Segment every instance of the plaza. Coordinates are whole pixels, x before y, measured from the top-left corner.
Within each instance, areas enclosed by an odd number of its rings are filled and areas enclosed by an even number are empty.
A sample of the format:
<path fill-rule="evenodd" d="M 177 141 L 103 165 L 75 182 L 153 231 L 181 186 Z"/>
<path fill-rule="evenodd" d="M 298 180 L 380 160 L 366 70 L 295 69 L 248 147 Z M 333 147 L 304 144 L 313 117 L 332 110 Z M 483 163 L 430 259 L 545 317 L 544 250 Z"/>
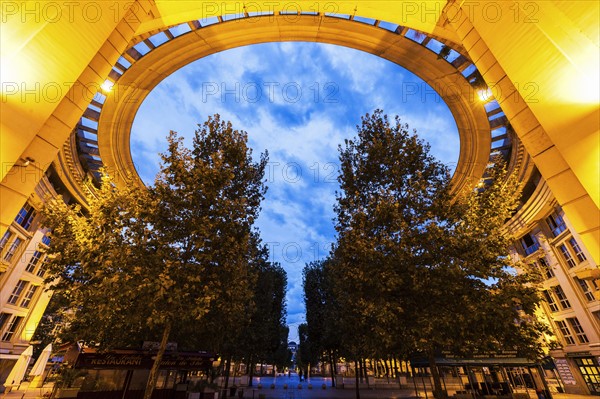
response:
<path fill-rule="evenodd" d="M 265 399 L 333 399 L 356 398 L 354 386 L 349 385 L 344 388 L 331 388 L 331 380 L 318 377 L 312 378 L 310 382 L 304 381 L 301 384 L 296 373 L 290 377 L 285 376 L 276 378 L 270 377 L 255 378 L 254 387 L 239 387 L 238 391 L 243 391 L 243 398 L 247 399 L 251 398 L 258 399 L 260 394 L 264 394 Z M 422 387 L 418 388 L 416 394 L 414 387 L 396 388 L 369 388 L 361 387 L 360 398 L 371 399 L 432 398 L 432 392 L 427 390 L 427 397 Z M 43 399 L 45 393 L 51 392 L 51 385 L 43 388 L 28 388 L 26 382 L 21 388 L 5 395 L 8 399 Z M 555 393 L 552 398 L 559 399 L 581 399 L 590 397 L 585 395 Z M 528 396 L 533 399 L 538 398 L 533 390 Z M 257 389 L 257 383 L 263 383 L 263 388 Z M 275 389 L 270 389 L 271 383 L 275 383 Z M 326 389 L 322 388 L 322 383 L 326 383 Z M 288 384 L 288 388 L 284 388 L 284 384 Z M 307 386 L 312 383 L 312 389 Z M 237 392 L 234 397 L 240 397 Z M 303 388 L 298 388 L 299 383 Z"/>
<path fill-rule="evenodd" d="M 2 2 L 2 61 L 0 182 L 0 385 L 29 344 L 52 295 L 44 289 L 44 254 L 51 244 L 49 231 L 41 226 L 40 208 L 51 198 L 63 197 L 86 208 L 88 196 L 97 188 L 100 168 L 106 168 L 119 186 L 143 186 L 131 156 L 130 137 L 133 121 L 144 99 L 163 79 L 195 60 L 237 47 L 269 42 L 300 41 L 335 44 L 374 54 L 411 70 L 438 93 L 453 114 L 460 138 L 460 157 L 452 180 L 454 194 L 479 187 L 491 160 L 500 156 L 524 185 L 522 205 L 505 226 L 515 238 L 511 256 L 535 266 L 543 276 L 538 288 L 544 299 L 538 312 L 555 337 L 548 350 L 568 394 L 555 394 L 562 399 L 584 394 L 600 395 L 600 237 L 598 3 L 585 1 L 486 1 L 302 2 L 235 2 L 138 0 L 107 2 Z M 349 397 L 355 394 L 350 389 L 283 389 L 277 381 L 275 389 L 247 390 L 243 396 L 262 393 L 267 397 Z M 415 389 L 360 392 L 362 397 L 412 397 Z M 274 93 L 279 97 L 295 101 L 299 87 L 283 81 Z M 233 88 L 213 83 L 204 86 L 204 97 L 219 97 Z M 252 101 L 251 85 L 235 88 L 235 96 Z M 36 397 L 29 392 L 15 389 L 5 397 Z M 271 96 L 271 87 L 259 86 L 261 96 Z"/>

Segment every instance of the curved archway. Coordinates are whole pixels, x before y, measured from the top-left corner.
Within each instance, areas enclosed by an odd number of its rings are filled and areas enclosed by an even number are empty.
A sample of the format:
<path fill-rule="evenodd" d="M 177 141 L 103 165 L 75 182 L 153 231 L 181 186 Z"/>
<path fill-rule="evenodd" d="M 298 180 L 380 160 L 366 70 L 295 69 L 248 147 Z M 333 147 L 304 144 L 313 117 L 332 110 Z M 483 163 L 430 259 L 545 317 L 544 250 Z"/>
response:
<path fill-rule="evenodd" d="M 530 159 L 538 168 L 594 259 L 598 259 L 599 226 L 598 221 L 598 122 L 597 91 L 583 98 L 581 89 L 592 88 L 598 67 L 597 15 L 588 3 L 576 5 L 552 1 L 534 1 L 527 4 L 527 9 L 513 1 L 470 3 L 442 0 L 417 3 L 405 0 L 390 2 L 360 0 L 350 3 L 325 1 L 221 3 L 210 1 L 135 0 L 127 3 L 101 2 L 91 4 L 95 13 L 89 16 L 82 7 L 65 7 L 58 17 L 53 14 L 51 23 L 41 24 L 39 18 L 26 18 L 21 4 L 10 4 L 2 27 L 12 35 L 3 35 L 3 81 L 10 82 L 4 89 L 10 89 L 3 102 L 3 132 L 7 138 L 2 147 L 3 168 L 0 188 L 4 200 L 0 223 L 4 231 L 62 148 L 99 85 L 110 73 L 120 55 L 136 40 L 184 22 L 211 16 L 225 20 L 239 12 L 253 16 L 261 12 L 307 13 L 351 18 L 355 15 L 389 20 L 406 28 L 417 29 L 464 50 L 480 70 L 484 80 L 502 93 L 502 100 L 498 100 Z M 41 88 L 61 86 L 61 90 L 42 100 L 28 91 L 37 86 Z M 69 176 L 72 161 L 77 161 L 77 152 L 69 154 L 54 165 Z M 18 161 L 29 157 L 36 160 L 33 172 L 25 175 Z M 80 177 L 66 176 L 74 182 L 70 186 L 82 186 Z M 485 12 L 491 8 L 496 12 L 492 21 Z M 536 89 L 537 96 L 531 102 L 531 88 Z"/>
<path fill-rule="evenodd" d="M 329 43 L 357 49 L 379 56 L 404 67 L 418 76 L 435 89 L 448 106 L 457 124 L 461 143 L 459 159 L 454 178 L 455 189 L 459 190 L 479 179 L 482 175 L 490 154 L 490 124 L 483 103 L 478 100 L 474 88 L 456 68 L 435 53 L 411 39 L 377 27 L 340 18 L 331 24 L 323 23 L 323 17 L 300 15 L 289 18 L 282 14 L 240 19 L 196 30 L 168 41 L 137 60 L 119 77 L 112 91 L 103 105 L 98 124 L 98 144 L 103 163 L 121 181 L 139 181 L 131 157 L 129 146 L 129 134 L 137 111 L 144 99 L 157 84 L 176 70 L 202 57 L 239 46 L 276 41 L 300 41 Z"/>
<path fill-rule="evenodd" d="M 136 32 L 137 36 L 158 31 L 165 26 L 172 26 L 192 20 L 229 15 L 245 15 L 249 16 L 282 14 L 286 15 L 307 14 L 334 15 L 351 17 L 356 15 L 377 20 L 390 20 L 402 25 L 450 40 L 455 43 L 460 42 L 454 30 L 447 27 L 448 19 L 446 15 L 460 10 L 460 6 L 446 0 L 429 0 L 423 3 L 417 3 L 413 1 L 403 0 L 380 2 L 369 0 L 359 0 L 352 2 L 342 2 L 326 0 L 306 1 L 265 1 L 231 2 L 197 1 L 193 2 L 165 0 L 155 0 L 149 14 L 151 18 L 142 22 Z"/>

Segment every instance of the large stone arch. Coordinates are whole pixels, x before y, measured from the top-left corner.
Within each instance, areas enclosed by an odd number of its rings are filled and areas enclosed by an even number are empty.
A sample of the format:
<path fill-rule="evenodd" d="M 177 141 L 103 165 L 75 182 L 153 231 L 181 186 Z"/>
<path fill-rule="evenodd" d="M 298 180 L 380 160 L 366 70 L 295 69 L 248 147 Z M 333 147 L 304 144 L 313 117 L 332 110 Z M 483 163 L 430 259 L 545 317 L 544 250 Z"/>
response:
<path fill-rule="evenodd" d="M 345 46 L 371 53 L 396 63 L 408 69 L 436 89 L 451 111 L 458 126 L 461 145 L 460 156 L 454 177 L 454 183 L 457 190 L 474 185 L 482 176 L 490 155 L 490 123 L 483 105 L 473 88 L 459 70 L 430 50 L 406 37 L 375 26 L 343 19 L 325 20 L 322 16 L 304 15 L 270 15 L 261 17 L 247 18 L 208 26 L 173 39 L 140 58 L 120 76 L 102 106 L 98 127 L 98 141 L 103 163 L 120 181 L 139 181 L 130 155 L 129 136 L 135 116 L 144 99 L 156 85 L 176 70 L 202 57 L 239 46 L 276 41 L 291 41 L 320 42 Z"/>
<path fill-rule="evenodd" d="M 481 1 L 477 2 L 439 1 L 378 1 L 332 2 L 316 1 L 244 3 L 240 2 L 137 0 L 138 1 L 45 3 L 7 2 L 2 3 L 2 97 L 1 117 L 2 143 L 0 152 L 2 169 L 0 229 L 4 231 L 18 210 L 32 192 L 81 116 L 95 91 L 106 78 L 120 55 L 136 37 L 182 22 L 213 15 L 234 14 L 252 5 L 258 10 L 289 11 L 297 6 L 302 11 L 356 15 L 385 20 L 425 32 L 463 47 L 481 72 L 486 82 L 497 90 L 502 107 L 529 154 L 595 260 L 600 260 L 599 118 L 598 96 L 599 44 L 598 27 L 599 3 L 583 1 L 568 2 L 554 1 Z"/>

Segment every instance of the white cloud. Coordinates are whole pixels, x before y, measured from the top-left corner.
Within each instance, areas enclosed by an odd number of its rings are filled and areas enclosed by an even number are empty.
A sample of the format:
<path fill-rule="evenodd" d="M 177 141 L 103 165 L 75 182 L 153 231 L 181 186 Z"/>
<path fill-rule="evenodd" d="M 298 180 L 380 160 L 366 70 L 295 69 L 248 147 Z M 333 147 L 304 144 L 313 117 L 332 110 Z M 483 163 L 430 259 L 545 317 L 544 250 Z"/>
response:
<path fill-rule="evenodd" d="M 382 88 L 377 85 L 381 80 L 402 80 L 403 74 L 403 70 L 399 68 L 389 69 L 391 62 L 367 53 L 360 51 L 333 45 L 323 46 L 323 51 L 327 56 L 328 61 L 335 69 L 339 70 L 351 79 L 352 89 L 359 93 L 375 96 L 378 104 L 382 98 L 376 94 Z M 393 76 L 381 76 L 384 69 L 386 75 L 390 70 L 394 71 Z"/>

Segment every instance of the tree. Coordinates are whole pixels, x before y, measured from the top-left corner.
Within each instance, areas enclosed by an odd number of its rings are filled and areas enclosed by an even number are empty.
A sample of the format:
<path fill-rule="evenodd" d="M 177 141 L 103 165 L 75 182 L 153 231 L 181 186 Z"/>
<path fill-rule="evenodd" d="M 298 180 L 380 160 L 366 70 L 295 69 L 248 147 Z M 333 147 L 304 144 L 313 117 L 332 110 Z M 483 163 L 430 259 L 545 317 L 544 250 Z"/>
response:
<path fill-rule="evenodd" d="M 255 292 L 256 309 L 252 319 L 251 326 L 255 328 L 255 333 L 257 329 L 264 330 L 260 337 L 257 354 L 263 359 L 271 363 L 275 363 L 277 352 L 281 356 L 281 349 L 287 350 L 287 341 L 288 329 L 285 323 L 286 313 L 285 297 L 287 281 L 287 274 L 279 263 L 265 262 L 258 271 L 258 279 Z M 279 359 L 280 363 L 285 359 Z"/>
<path fill-rule="evenodd" d="M 311 357 L 313 361 L 323 359 L 331 364 L 331 370 L 332 386 L 335 386 L 335 361 L 336 353 L 339 349 L 340 330 L 337 322 L 339 313 L 335 301 L 331 271 L 331 258 L 308 263 L 303 270 L 303 287 L 306 312 L 306 329 L 307 339 L 314 353 Z"/>
<path fill-rule="evenodd" d="M 60 335 L 59 331 L 65 324 L 65 316 L 68 316 L 69 308 L 67 303 L 65 303 L 64 298 L 57 295 L 53 295 L 50 300 L 31 339 L 34 342 L 39 342 L 39 344 L 34 346 L 34 358 L 37 358 L 44 348 L 49 344 L 58 344 L 61 343 L 54 340 Z"/>
<path fill-rule="evenodd" d="M 378 110 L 373 114 L 364 116 L 356 139 L 346 140 L 344 146 L 340 146 L 341 173 L 338 178 L 342 192 L 338 194 L 336 207 L 338 240 L 333 255 L 332 269 L 335 276 L 334 292 L 344 314 L 340 319 L 345 327 L 343 345 L 355 357 L 373 357 L 382 351 L 390 353 L 393 347 L 398 347 L 397 340 L 406 338 L 405 306 L 407 302 L 407 283 L 411 277 L 409 268 L 403 267 L 410 259 L 414 231 L 420 225 L 423 215 L 429 212 L 436 196 L 447 192 L 447 169 L 428 154 L 428 148 L 397 119 L 394 125 Z"/>
<path fill-rule="evenodd" d="M 415 256 L 413 261 L 412 298 L 413 311 L 411 317 L 415 348 L 428 356 L 434 380 L 436 393 L 443 390 L 435 365 L 435 354 L 444 349 L 463 356 L 471 356 L 478 352 L 497 351 L 508 348 L 518 350 L 521 356 L 536 360 L 542 353 L 539 338 L 547 328 L 533 316 L 540 299 L 535 283 L 539 276 L 523 264 L 514 265 L 508 255 L 512 238 L 504 229 L 504 225 L 519 205 L 520 185 L 516 177 L 508 174 L 501 159 L 497 159 L 489 166 L 483 186 L 451 201 L 440 199 L 431 217 L 424 220 L 414 247 Z M 515 266 L 521 269 L 521 273 L 516 273 Z"/>
<path fill-rule="evenodd" d="M 201 326 L 208 314 L 220 314 L 222 326 L 230 327 L 236 318 L 243 314 L 244 304 L 251 296 L 248 261 L 251 231 L 266 189 L 262 181 L 268 156 L 262 155 L 258 163 L 253 162 L 245 131 L 237 131 L 215 114 L 196 131 L 192 151 L 183 147 L 182 140 L 172 131 L 168 138 L 170 147 L 162 157 L 161 170 L 153 186 L 146 190 L 131 186 L 119 190 L 105 173 L 99 190 L 87 198 L 87 207 L 68 206 L 60 200 L 50 201 L 44 212 L 45 224 L 52 229 L 53 243 L 51 248 L 48 280 L 57 294 L 63 296 L 75 312 L 64 333 L 83 340 L 99 342 L 104 349 L 136 345 L 140 340 L 160 338 L 160 346 L 151 371 L 144 398 L 150 399 L 157 377 L 158 368 L 171 334 Z M 180 337 L 184 346 L 194 342 L 194 335 Z"/>
<path fill-rule="evenodd" d="M 325 350 L 324 339 L 324 335 L 326 322 L 325 317 L 326 305 L 325 296 L 326 284 L 324 280 L 324 268 L 323 261 L 316 261 L 306 264 L 303 270 L 303 287 L 306 312 L 306 326 L 302 328 L 305 329 L 306 337 L 300 337 L 301 351 L 303 358 L 311 358 L 313 363 L 317 361 Z M 312 354 L 305 354 L 306 348 L 302 347 L 303 341 L 310 343 L 311 350 Z"/>
<path fill-rule="evenodd" d="M 508 175 L 499 159 L 488 170 L 485 187 L 455 196 L 451 196 L 451 180 L 447 168 L 429 154 L 429 147 L 396 118 L 394 125 L 379 109 L 363 117 L 356 140 L 347 140 L 340 150 L 341 171 L 339 177 L 342 193 L 338 194 L 336 227 L 338 240 L 334 253 L 335 294 L 342 307 L 346 347 L 356 356 L 377 352 L 377 346 L 389 350 L 424 353 L 429 359 L 437 395 L 441 395 L 441 385 L 435 364 L 435 354 L 441 350 L 450 350 L 458 354 L 471 354 L 475 351 L 498 349 L 504 346 L 521 349 L 532 358 L 540 352 L 537 340 L 543 328 L 532 315 L 539 300 L 528 273 L 516 275 L 507 255 L 510 239 L 502 228 L 518 204 L 519 188 L 516 178 Z"/>
<path fill-rule="evenodd" d="M 311 343 L 308 338 L 307 325 L 306 323 L 301 323 L 298 327 L 298 333 L 299 341 L 296 356 L 296 365 L 299 370 L 299 375 L 302 380 L 302 376 L 307 376 L 307 369 L 313 359 L 312 358 L 314 354 L 311 347 Z"/>
<path fill-rule="evenodd" d="M 52 244 L 48 250 L 47 281 L 54 292 L 55 301 L 69 308 L 71 312 L 63 312 L 64 324 L 62 335 L 66 340 L 81 340 L 98 342 L 105 348 L 133 345 L 153 323 L 148 323 L 146 319 L 152 316 L 140 311 L 144 308 L 152 309 L 161 304 L 155 302 L 155 293 L 163 287 L 156 269 L 157 263 L 156 248 L 149 244 L 151 234 L 144 231 L 139 222 L 148 208 L 150 200 L 147 192 L 133 187 L 117 190 L 108 176 L 103 174 L 100 189 L 88 196 L 86 209 L 77 204 L 68 207 L 61 199 L 49 201 L 43 211 L 45 225 L 52 229 Z"/>
<path fill-rule="evenodd" d="M 285 297 L 287 282 L 287 274 L 279 263 L 270 262 L 268 248 L 259 243 L 256 236 L 256 243 L 254 247 L 252 269 L 256 279 L 252 299 L 253 306 L 248 311 L 248 321 L 243 330 L 243 336 L 237 346 L 245 353 L 248 365 L 252 366 L 256 360 L 267 361 L 284 365 L 287 360 L 287 340 L 288 330 L 285 324 L 286 310 Z"/>
<path fill-rule="evenodd" d="M 287 325 L 282 325 L 280 328 L 279 340 L 279 344 L 273 356 L 273 364 L 280 370 L 284 369 L 291 366 L 292 356 L 292 351 L 288 348 L 289 328 Z"/>

